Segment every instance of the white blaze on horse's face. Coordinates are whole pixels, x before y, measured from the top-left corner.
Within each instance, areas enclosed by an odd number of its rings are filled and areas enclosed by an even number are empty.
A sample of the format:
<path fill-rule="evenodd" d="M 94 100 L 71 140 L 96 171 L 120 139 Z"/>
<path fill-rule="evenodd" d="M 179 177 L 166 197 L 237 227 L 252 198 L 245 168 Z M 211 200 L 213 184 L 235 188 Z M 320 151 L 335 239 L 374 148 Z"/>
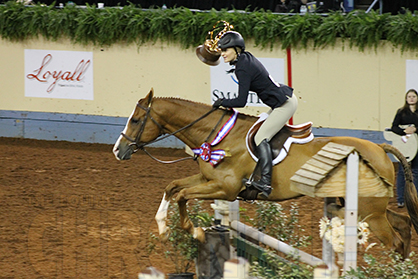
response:
<path fill-rule="evenodd" d="M 126 160 L 130 159 L 132 154 L 139 148 L 144 147 L 148 143 L 154 140 L 162 134 L 162 126 L 153 118 L 153 114 L 151 111 L 151 99 L 148 95 L 148 97 L 139 101 L 135 107 L 134 111 L 131 114 L 123 131 L 114 146 L 113 152 L 118 160 Z"/>
<path fill-rule="evenodd" d="M 132 150 L 129 146 L 130 143 L 122 136 L 122 134 L 126 134 L 128 129 L 128 126 L 135 112 L 135 109 L 134 109 L 127 121 L 127 122 L 121 134 L 117 140 L 113 148 L 113 152 L 117 160 L 125 160 L 130 159 L 130 158 L 132 154 Z"/>

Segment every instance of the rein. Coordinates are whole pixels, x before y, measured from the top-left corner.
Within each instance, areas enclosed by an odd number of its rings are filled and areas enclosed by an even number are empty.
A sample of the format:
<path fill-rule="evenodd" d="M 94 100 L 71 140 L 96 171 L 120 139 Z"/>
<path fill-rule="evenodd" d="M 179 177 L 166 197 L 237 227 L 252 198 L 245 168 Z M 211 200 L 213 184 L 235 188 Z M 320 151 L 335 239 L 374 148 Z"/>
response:
<path fill-rule="evenodd" d="M 198 156 L 196 155 L 193 157 L 186 157 L 179 159 L 171 161 L 166 161 L 160 160 L 149 153 L 145 148 L 145 146 L 149 145 L 167 138 L 180 132 L 190 127 L 206 117 L 216 110 L 218 108 L 213 108 L 209 111 L 197 119 L 185 126 L 171 133 L 165 135 L 149 142 L 139 144 L 140 139 L 144 131 L 147 120 L 149 118 L 159 127 L 162 132 L 166 129 L 160 125 L 150 114 L 151 110 L 151 101 L 148 106 L 149 107 L 144 107 L 137 102 L 137 107 L 143 109 L 146 113 L 140 129 L 137 135 L 134 139 L 126 135 L 125 133 L 121 132 L 121 135 L 132 143 L 128 146 L 130 146 L 135 154 L 139 150 L 141 150 L 154 160 L 160 163 L 169 164 L 191 159 L 197 160 Z M 214 132 L 227 112 L 225 109 L 223 114 L 217 123 L 208 136 L 206 142 Z M 132 148 L 132 146 L 136 146 L 136 148 Z"/>

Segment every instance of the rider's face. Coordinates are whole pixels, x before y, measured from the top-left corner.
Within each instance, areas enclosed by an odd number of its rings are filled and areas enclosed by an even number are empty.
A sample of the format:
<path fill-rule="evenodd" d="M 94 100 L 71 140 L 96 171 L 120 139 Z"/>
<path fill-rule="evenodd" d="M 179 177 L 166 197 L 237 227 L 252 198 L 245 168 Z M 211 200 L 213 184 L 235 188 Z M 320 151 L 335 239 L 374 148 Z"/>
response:
<path fill-rule="evenodd" d="M 222 53 L 221 54 L 224 59 L 224 62 L 227 63 L 234 61 L 237 57 L 237 55 L 234 48 L 228 48 L 226 49 L 222 49 Z"/>

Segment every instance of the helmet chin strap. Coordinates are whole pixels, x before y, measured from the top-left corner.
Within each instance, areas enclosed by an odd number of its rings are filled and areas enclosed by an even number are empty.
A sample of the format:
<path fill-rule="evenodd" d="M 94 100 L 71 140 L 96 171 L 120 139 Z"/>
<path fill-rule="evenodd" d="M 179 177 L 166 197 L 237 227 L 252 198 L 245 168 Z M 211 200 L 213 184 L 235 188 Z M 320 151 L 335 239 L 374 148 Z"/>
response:
<path fill-rule="evenodd" d="M 237 49 L 237 47 L 233 46 L 235 47 L 233 47 L 237 55 L 236 59 L 235 60 L 230 62 L 229 64 L 231 65 L 235 65 L 237 62 L 240 55 L 240 54 Z"/>

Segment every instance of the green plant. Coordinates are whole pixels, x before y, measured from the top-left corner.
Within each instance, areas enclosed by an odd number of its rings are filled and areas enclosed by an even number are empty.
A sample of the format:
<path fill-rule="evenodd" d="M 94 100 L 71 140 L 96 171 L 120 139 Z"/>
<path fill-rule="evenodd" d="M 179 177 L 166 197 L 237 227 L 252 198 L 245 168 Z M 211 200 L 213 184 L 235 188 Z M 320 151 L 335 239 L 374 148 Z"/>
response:
<path fill-rule="evenodd" d="M 259 230 L 292 246 L 298 248 L 309 246 L 310 237 L 301 234 L 305 231 L 299 224 L 299 211 L 296 203 L 291 203 L 288 214 L 278 202 L 264 202 L 256 201 L 256 212 L 255 217 L 251 218 L 244 216 L 250 224 Z M 277 255 L 270 250 L 266 249 L 265 255 L 269 268 L 256 262 L 251 265 L 251 275 L 259 279 L 267 278 L 312 278 L 312 268 L 304 264 L 298 260 L 294 260 L 291 255 L 287 256 L 286 260 L 277 257 Z"/>
<path fill-rule="evenodd" d="M 288 213 L 285 210 L 281 204 L 276 202 L 258 201 L 255 202 L 256 208 L 256 214 L 254 218 L 244 217 L 250 224 L 258 230 L 290 245 L 297 247 L 305 247 L 309 245 L 310 237 L 301 234 L 305 231 L 299 223 L 299 209 L 296 203 L 291 203 Z"/>
<path fill-rule="evenodd" d="M 387 24 L 387 39 L 396 47 L 400 47 L 402 51 L 409 50 L 416 50 L 418 43 L 418 21 L 417 14 L 413 14 L 410 12 L 405 13 L 407 14 L 402 15 L 400 14 L 392 17 L 392 19 Z"/>
<path fill-rule="evenodd" d="M 254 278 L 263 279 L 308 279 L 313 278 L 313 271 L 311 267 L 307 266 L 300 262 L 291 263 L 278 258 L 273 256 L 272 252 L 267 252 L 266 257 L 270 264 L 270 266 L 274 266 L 274 270 L 264 267 L 260 265 L 256 262 L 251 266 L 251 274 Z"/>
<path fill-rule="evenodd" d="M 149 254 L 154 252 L 158 245 L 161 245 L 163 251 L 166 258 L 170 260 L 174 265 L 175 269 L 175 273 L 185 273 L 189 271 L 198 255 L 198 241 L 191 235 L 180 227 L 180 216 L 177 204 L 172 202 L 169 207 L 168 214 L 168 229 L 169 229 L 164 241 L 157 237 L 151 233 L 149 239 L 148 250 Z M 190 208 L 188 210 L 188 214 L 194 226 L 207 227 L 211 225 L 212 216 L 202 208 L 203 201 L 189 201 Z"/>
<path fill-rule="evenodd" d="M 402 259 L 401 255 L 395 252 L 391 251 L 383 251 L 381 256 L 377 260 L 374 256 L 367 254 L 364 255 L 364 259 L 367 265 L 368 266 L 360 266 L 355 270 L 352 269 L 339 278 L 345 279 L 349 279 L 353 278 L 360 279 L 374 278 L 385 279 L 390 279 L 394 278 L 399 279 L 405 279 L 418 278 L 418 270 L 416 264 L 410 259 L 414 259 L 415 253 L 411 253 L 409 259 Z"/>
<path fill-rule="evenodd" d="M 321 24 L 323 19 L 320 15 L 313 14 L 308 16 L 300 15 L 296 15 L 291 18 L 287 16 L 284 25 L 284 36 L 281 41 L 283 48 L 293 47 L 297 48 L 299 47 L 306 49 L 309 42 L 314 40 L 317 35 L 317 31 L 316 31 Z"/>
<path fill-rule="evenodd" d="M 145 43 L 154 43 L 158 41 L 177 44 L 185 49 L 198 46 L 204 42 L 208 32 L 217 21 L 224 20 L 232 24 L 235 30 L 241 33 L 246 40 L 252 39 L 258 47 L 272 49 L 278 45 L 283 49 L 290 47 L 298 49 L 333 47 L 338 40 L 348 41 L 351 48 L 355 47 L 362 51 L 370 47 L 376 50 L 378 46 L 387 42 L 404 51 L 418 49 L 418 16 L 410 12 L 401 15 L 379 14 L 375 12 L 354 11 L 349 13 L 334 12 L 324 15 L 309 13 L 304 15 L 278 14 L 263 10 L 249 11 L 212 10 L 204 12 L 195 12 L 185 8 L 152 9 L 144 10 L 132 4 L 121 7 L 106 7 L 100 10 L 94 5 L 88 5 L 84 8 L 73 5 L 67 5 L 63 8 L 56 8 L 54 3 L 49 6 L 38 4 L 29 6 L 13 1 L 9 1 L 0 6 L 0 35 L 2 39 L 18 42 L 40 37 L 52 41 L 69 38 L 73 44 L 107 46 L 115 44 L 135 44 L 139 47 Z"/>
<path fill-rule="evenodd" d="M 315 46 L 322 46 L 320 47 L 329 46 L 334 46 L 337 41 L 337 38 L 340 38 L 343 42 L 349 36 L 347 32 L 348 28 L 349 20 L 350 17 L 340 12 L 330 14 L 328 17 L 323 18 L 322 23 L 318 27 L 316 31 L 316 35 L 314 39 Z"/>
<path fill-rule="evenodd" d="M 348 19 L 349 23 L 347 26 L 347 34 L 350 39 L 350 47 L 354 46 L 358 47 L 361 52 L 366 48 L 373 48 L 377 49 L 382 40 L 384 40 L 387 38 L 388 24 L 392 18 L 389 14 L 385 14 L 381 15 L 373 11 L 369 13 L 362 12 L 358 12 L 349 14 Z"/>

